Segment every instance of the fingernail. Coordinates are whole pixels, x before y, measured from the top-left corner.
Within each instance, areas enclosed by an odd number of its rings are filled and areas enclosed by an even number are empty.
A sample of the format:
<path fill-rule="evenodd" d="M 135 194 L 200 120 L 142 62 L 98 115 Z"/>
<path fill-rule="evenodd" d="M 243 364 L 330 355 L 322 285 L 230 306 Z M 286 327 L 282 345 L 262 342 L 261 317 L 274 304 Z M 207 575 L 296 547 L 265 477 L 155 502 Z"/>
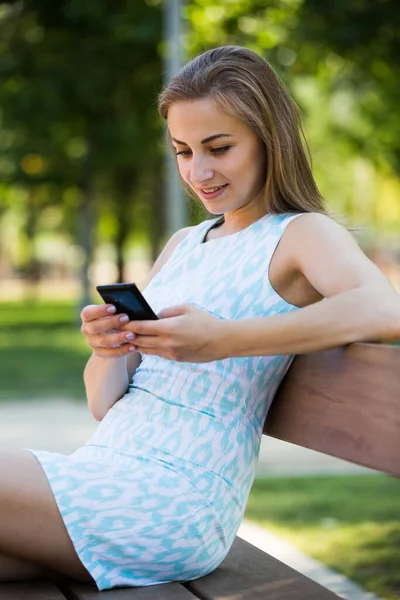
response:
<path fill-rule="evenodd" d="M 129 346 L 129 349 L 128 347 L 129 352 L 131 352 L 136 351 L 136 347 L 134 346 Z"/>
<path fill-rule="evenodd" d="M 130 333 L 127 333 L 125 337 L 126 337 L 126 339 L 130 340 L 134 339 L 135 336 L 134 335 L 132 332 L 128 332 Z"/>
<path fill-rule="evenodd" d="M 114 313 L 116 310 L 115 306 L 110 306 L 112 307 L 108 307 L 107 310 L 108 313 Z"/>
<path fill-rule="evenodd" d="M 121 323 L 125 323 L 129 321 L 129 317 L 126 315 L 122 315 L 124 316 L 121 316 L 119 320 L 120 320 Z"/>

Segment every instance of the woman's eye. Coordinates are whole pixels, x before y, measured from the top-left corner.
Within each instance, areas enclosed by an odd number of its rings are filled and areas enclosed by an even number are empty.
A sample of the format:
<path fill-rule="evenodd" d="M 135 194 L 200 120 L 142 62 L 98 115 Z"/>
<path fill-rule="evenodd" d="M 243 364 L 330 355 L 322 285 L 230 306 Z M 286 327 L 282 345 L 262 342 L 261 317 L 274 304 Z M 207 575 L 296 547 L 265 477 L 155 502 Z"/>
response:
<path fill-rule="evenodd" d="M 228 146 L 224 146 L 210 149 L 212 150 L 210 151 L 215 154 L 221 154 L 225 152 L 230 149 L 231 146 L 227 145 Z"/>
<path fill-rule="evenodd" d="M 186 157 L 190 155 L 191 153 L 191 151 L 189 150 L 181 150 L 183 151 L 175 152 L 176 156 L 181 156 L 179 155 Z"/>
<path fill-rule="evenodd" d="M 210 148 L 210 152 L 213 154 L 222 154 L 229 150 L 232 147 L 228 145 L 214 148 Z M 191 156 L 192 152 L 191 150 L 181 150 L 183 151 L 175 152 L 176 156 L 188 157 Z"/>

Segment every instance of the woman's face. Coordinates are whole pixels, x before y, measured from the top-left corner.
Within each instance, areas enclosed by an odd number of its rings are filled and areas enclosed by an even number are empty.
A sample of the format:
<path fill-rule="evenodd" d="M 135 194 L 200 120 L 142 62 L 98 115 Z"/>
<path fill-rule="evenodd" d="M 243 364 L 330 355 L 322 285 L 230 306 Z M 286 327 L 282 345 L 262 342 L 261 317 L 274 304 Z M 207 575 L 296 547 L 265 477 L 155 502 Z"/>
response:
<path fill-rule="evenodd" d="M 207 210 L 212 214 L 254 212 L 258 217 L 263 205 L 263 195 L 266 172 L 265 152 L 259 139 L 249 127 L 237 117 L 225 113 L 213 99 L 205 98 L 200 100 L 175 102 L 170 108 L 168 114 L 168 126 L 174 148 L 177 155 L 177 162 L 181 177 L 199 197 Z"/>

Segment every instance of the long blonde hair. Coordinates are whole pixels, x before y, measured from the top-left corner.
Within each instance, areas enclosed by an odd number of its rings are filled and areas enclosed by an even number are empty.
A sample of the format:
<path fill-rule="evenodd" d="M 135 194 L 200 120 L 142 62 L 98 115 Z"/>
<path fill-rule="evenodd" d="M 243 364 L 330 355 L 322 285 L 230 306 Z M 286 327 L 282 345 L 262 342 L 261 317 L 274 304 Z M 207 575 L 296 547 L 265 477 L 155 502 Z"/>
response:
<path fill-rule="evenodd" d="M 238 46 L 223 46 L 202 53 L 185 65 L 163 88 L 158 99 L 158 108 L 162 117 L 167 120 L 170 106 L 176 102 L 193 100 L 209 97 L 216 101 L 223 110 L 238 117 L 251 128 L 261 141 L 266 152 L 267 168 L 265 186 L 265 207 L 268 212 L 276 213 L 297 212 L 315 212 L 329 214 L 324 206 L 322 198 L 312 174 L 310 165 L 311 161 L 308 147 L 301 124 L 300 112 L 284 84 L 266 60 L 251 50 Z"/>

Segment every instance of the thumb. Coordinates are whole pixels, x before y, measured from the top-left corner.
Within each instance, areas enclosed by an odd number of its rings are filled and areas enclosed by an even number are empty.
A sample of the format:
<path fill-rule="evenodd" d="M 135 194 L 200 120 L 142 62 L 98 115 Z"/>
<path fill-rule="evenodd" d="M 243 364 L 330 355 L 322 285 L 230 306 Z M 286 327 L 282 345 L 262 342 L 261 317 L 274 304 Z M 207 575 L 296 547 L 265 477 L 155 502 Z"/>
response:
<path fill-rule="evenodd" d="M 176 305 L 164 308 L 158 313 L 158 317 L 161 318 L 168 318 L 180 316 L 187 313 L 188 312 L 190 308 L 188 305 L 183 304 L 181 305 Z"/>

